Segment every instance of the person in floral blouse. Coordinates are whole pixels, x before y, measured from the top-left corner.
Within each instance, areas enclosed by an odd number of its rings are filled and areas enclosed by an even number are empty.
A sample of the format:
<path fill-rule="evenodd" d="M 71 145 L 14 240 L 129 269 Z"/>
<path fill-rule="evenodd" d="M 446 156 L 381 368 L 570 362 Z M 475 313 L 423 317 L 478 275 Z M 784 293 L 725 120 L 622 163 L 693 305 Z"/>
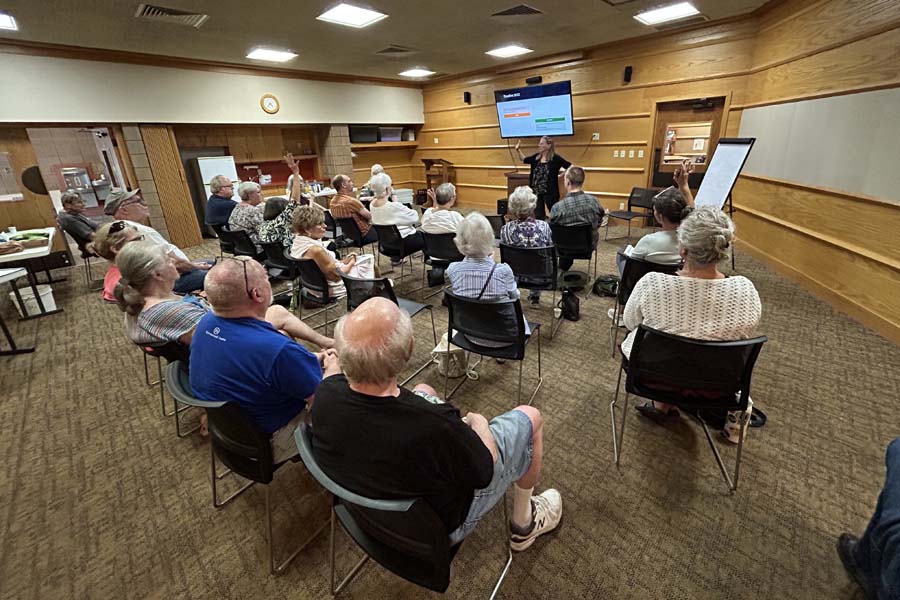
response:
<path fill-rule="evenodd" d="M 553 246 L 552 236 L 550 227 L 546 221 L 536 219 L 534 213 L 538 198 L 529 186 L 519 186 L 509 197 L 508 202 L 507 223 L 502 227 L 500 237 L 501 243 L 512 246 L 528 248 Z M 528 296 L 532 304 L 539 304 L 540 290 L 532 290 Z"/>

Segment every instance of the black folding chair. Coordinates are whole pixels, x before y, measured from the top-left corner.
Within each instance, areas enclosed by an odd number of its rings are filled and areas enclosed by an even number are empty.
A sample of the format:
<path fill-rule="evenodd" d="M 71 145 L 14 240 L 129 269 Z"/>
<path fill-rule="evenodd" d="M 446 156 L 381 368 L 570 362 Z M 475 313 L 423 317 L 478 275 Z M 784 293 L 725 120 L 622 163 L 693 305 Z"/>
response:
<path fill-rule="evenodd" d="M 291 266 L 286 260 L 284 256 L 285 248 L 281 242 L 275 242 L 273 243 L 261 243 L 265 253 L 266 257 L 264 265 L 267 269 L 270 278 L 285 280 L 293 280 Z"/>
<path fill-rule="evenodd" d="M 225 226 L 218 224 L 211 225 L 211 226 L 219 239 L 220 253 L 220 259 L 225 253 L 234 254 L 234 244 L 230 232 L 226 230 Z"/>
<path fill-rule="evenodd" d="M 501 243 L 500 248 L 501 262 L 509 265 L 515 275 L 517 284 L 519 288 L 530 290 L 553 291 L 551 308 L 555 308 L 558 277 L 558 272 L 555 246 L 528 248 L 513 246 Z M 561 315 L 551 327 L 549 339 L 552 339 L 563 320 Z"/>
<path fill-rule="evenodd" d="M 430 314 L 434 344 L 437 345 L 436 331 L 433 310 L 431 305 L 397 297 L 389 279 L 385 277 L 370 279 L 355 278 L 345 274 L 340 274 L 347 290 L 347 313 L 351 312 L 368 299 L 375 297 L 383 297 L 395 303 L 412 317 L 426 310 Z M 404 380 L 400 385 L 405 385 L 415 376 L 433 363 L 430 359 Z"/>
<path fill-rule="evenodd" d="M 555 245 L 558 259 L 567 258 L 575 260 L 589 260 L 589 270 L 592 257 L 594 260 L 593 280 L 597 275 L 597 267 L 596 250 L 593 236 L 595 230 L 590 224 L 582 225 L 566 226 L 550 223 L 554 245 Z"/>
<path fill-rule="evenodd" d="M 438 269 L 445 270 L 450 263 L 461 261 L 465 258 L 460 252 L 454 241 L 456 236 L 456 233 L 447 233 L 435 234 L 422 231 L 425 248 L 424 253 L 426 262 L 430 264 L 433 269 Z M 423 266 L 423 300 L 442 292 L 442 287 L 435 292 L 425 295 L 424 290 L 426 286 L 426 274 Z"/>
<path fill-rule="evenodd" d="M 262 263 L 266 260 L 266 256 L 264 252 L 258 252 L 255 244 L 252 240 L 247 232 L 243 230 L 231 230 L 229 226 L 224 226 L 223 231 L 227 231 L 229 237 L 233 245 L 233 254 L 236 256 L 249 256 Z"/>
<path fill-rule="evenodd" d="M 75 242 L 80 254 L 81 259 L 83 260 L 86 282 L 90 286 L 94 280 L 92 276 L 91 259 L 98 256 L 88 249 L 87 245 L 91 240 L 80 236 L 74 228 L 65 228 L 60 226 Z"/>
<path fill-rule="evenodd" d="M 613 316 L 610 327 L 611 356 L 615 356 L 620 318 L 635 286 L 640 279 L 648 273 L 655 272 L 675 274 L 681 265 L 670 265 L 655 263 L 638 258 L 626 257 L 625 265 L 617 289 L 617 293 L 613 311 Z"/>
<path fill-rule="evenodd" d="M 450 546 L 449 533 L 433 508 L 422 498 L 387 500 L 367 498 L 354 493 L 339 485 L 320 468 L 314 457 L 309 425 L 302 424 L 295 430 L 295 437 L 302 460 L 315 479 L 332 494 L 329 553 L 331 594 L 336 596 L 354 579 L 370 558 L 400 577 L 415 584 L 436 592 L 446 592 L 450 582 L 450 565 L 463 542 Z M 364 551 L 365 555 L 336 586 L 335 581 L 335 523 L 336 519 L 359 547 Z M 508 516 L 505 498 L 501 501 L 504 511 L 502 528 L 506 547 L 504 567 L 490 597 L 494 599 L 511 565 L 512 553 L 509 544 Z"/>
<path fill-rule="evenodd" d="M 313 328 L 324 327 L 326 337 L 328 333 L 328 325 L 337 321 L 337 318 L 328 321 L 328 309 L 336 305 L 338 299 L 330 296 L 330 287 L 324 274 L 313 259 L 294 259 L 290 254 L 290 249 L 284 249 L 283 256 L 291 267 L 290 275 L 295 279 L 293 283 L 294 305 L 298 313 L 298 318 L 302 319 L 304 302 L 322 308 L 307 315 L 307 318 L 312 318 L 320 314 L 324 314 L 324 323 Z"/>
<path fill-rule="evenodd" d="M 629 394 L 673 405 L 692 415 L 701 425 L 724 478 L 733 493 L 737 489 L 744 436 L 749 423 L 748 409 L 752 372 L 763 345 L 767 340 L 766 336 L 734 341 L 703 341 L 673 335 L 640 325 L 636 331 L 629 359 L 623 357 L 614 398 L 610 405 L 613 438 L 614 460 L 619 466 Z M 700 411 L 705 410 L 740 411 L 740 432 L 733 479 L 729 474 Z M 623 371 L 627 373 L 622 419 L 617 438 L 615 423 L 615 411 Z"/>
<path fill-rule="evenodd" d="M 337 223 L 329 210 L 324 210 L 324 220 L 326 227 L 326 233 L 324 238 L 335 240 L 336 246 L 339 239 Z"/>
<path fill-rule="evenodd" d="M 640 218 L 644 219 L 647 225 L 654 223 L 653 206 L 653 199 L 656 193 L 655 190 L 637 187 L 634 187 L 630 193 L 627 205 L 627 210 L 623 211 L 618 210 L 609 212 L 608 217 L 627 221 L 628 225 L 628 237 L 630 240 L 631 224 L 633 219 Z M 609 226 L 607 226 L 604 240 L 608 238 Z M 639 211 L 633 210 L 637 208 L 646 209 Z"/>
<path fill-rule="evenodd" d="M 494 234 L 495 241 L 495 245 L 499 245 L 499 241 L 501 237 L 501 230 L 505 223 L 504 216 L 497 214 L 499 215 L 485 215 L 492 227 Z"/>
<path fill-rule="evenodd" d="M 477 354 L 481 357 L 471 368 L 478 366 L 484 356 L 502 359 L 519 361 L 519 371 L 517 404 L 521 404 L 522 392 L 522 376 L 526 347 L 533 338 L 537 338 L 538 381 L 527 403 L 531 405 L 542 384 L 541 357 L 540 324 L 528 322 L 530 333 L 526 334 L 526 323 L 519 300 L 484 301 L 459 296 L 445 288 L 444 293 L 448 304 L 448 338 L 450 343 L 466 351 Z M 445 374 L 444 399 L 448 400 L 469 377 L 464 377 L 448 395 L 448 376 Z M 484 345 L 478 341 L 485 341 L 504 345 L 497 347 Z M 470 369 L 467 361 L 466 370 Z"/>
<path fill-rule="evenodd" d="M 173 409 L 170 413 L 167 409 L 165 397 L 166 387 L 166 381 L 163 371 L 162 362 L 164 358 L 168 364 L 180 362 L 184 365 L 189 365 L 190 353 L 189 347 L 176 342 L 170 342 L 163 344 L 154 345 L 146 344 L 136 344 L 142 352 L 144 362 L 145 380 L 149 386 L 159 384 L 161 411 L 164 417 L 174 417 L 177 437 L 185 437 L 196 431 L 196 427 L 186 432 L 181 430 L 180 414 L 188 409 L 184 406 L 179 408 L 177 400 L 173 398 Z M 151 383 L 149 376 L 148 356 L 156 359 L 158 380 Z"/>
<path fill-rule="evenodd" d="M 343 235 L 351 241 L 350 246 L 355 247 L 362 251 L 369 244 L 374 244 L 376 240 L 371 242 L 366 241 L 356 221 L 352 218 L 339 218 L 335 220 L 337 226 L 339 226 Z"/>
<path fill-rule="evenodd" d="M 225 404 L 224 402 L 212 402 L 200 400 L 193 395 L 190 384 L 188 365 L 180 360 L 167 364 L 165 378 L 165 384 L 177 407 L 179 403 L 187 407 L 192 407 L 204 410 L 211 408 L 218 408 Z M 214 505 L 217 505 L 217 496 L 216 481 L 229 474 L 230 470 L 217 474 L 216 461 L 213 454 L 211 467 L 213 475 L 212 489 Z M 196 427 L 184 434 L 186 435 L 200 429 L 200 423 Z"/>
<path fill-rule="evenodd" d="M 397 225 L 381 225 L 373 224 L 372 227 L 377 231 L 378 242 L 377 246 L 380 254 L 388 256 L 394 262 L 398 262 L 404 260 L 404 264 L 401 264 L 401 271 L 398 279 L 398 283 L 404 278 L 403 274 L 405 263 L 409 261 L 410 271 L 409 275 L 412 276 L 414 271 L 412 260 L 406 261 L 404 259 L 413 255 L 421 250 L 421 248 L 415 248 L 410 243 L 415 235 L 404 238 L 400 233 Z M 376 264 L 380 263 L 380 255 L 376 259 Z"/>
<path fill-rule="evenodd" d="M 228 402 L 218 407 L 208 407 L 207 412 L 210 437 L 210 447 L 214 462 L 216 458 L 232 472 L 250 481 L 244 486 L 220 503 L 214 493 L 214 507 L 220 508 L 234 499 L 255 483 L 265 485 L 266 530 L 271 574 L 281 573 L 298 554 L 325 529 L 327 522 L 318 527 L 313 534 L 280 563 L 276 560 L 274 547 L 270 487 L 275 471 L 284 463 L 274 464 L 270 436 L 264 433 L 237 403 Z M 215 490 L 216 474 L 213 466 L 212 481 Z"/>

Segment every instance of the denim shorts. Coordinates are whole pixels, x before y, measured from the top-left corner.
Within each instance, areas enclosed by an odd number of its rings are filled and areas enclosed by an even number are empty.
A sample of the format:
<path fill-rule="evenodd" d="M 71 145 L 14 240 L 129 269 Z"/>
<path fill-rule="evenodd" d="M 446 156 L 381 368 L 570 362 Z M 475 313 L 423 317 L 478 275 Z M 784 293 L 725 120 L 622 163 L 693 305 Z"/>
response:
<path fill-rule="evenodd" d="M 489 426 L 498 450 L 498 457 L 494 465 L 493 479 L 486 488 L 476 490 L 468 513 L 463 523 L 450 534 L 450 542 L 452 546 L 461 541 L 473 531 L 481 519 L 498 503 L 503 500 L 505 493 L 514 482 L 522 478 L 531 466 L 533 454 L 533 436 L 531 420 L 523 411 L 513 410 L 496 417 L 490 421 Z"/>

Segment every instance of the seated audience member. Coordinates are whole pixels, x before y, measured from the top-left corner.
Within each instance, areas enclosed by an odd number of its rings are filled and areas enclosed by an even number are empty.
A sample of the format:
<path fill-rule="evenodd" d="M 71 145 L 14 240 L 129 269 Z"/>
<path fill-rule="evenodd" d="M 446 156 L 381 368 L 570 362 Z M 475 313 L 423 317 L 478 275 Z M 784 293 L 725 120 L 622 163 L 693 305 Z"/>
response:
<path fill-rule="evenodd" d="M 300 205 L 306 203 L 302 197 L 302 186 L 303 180 L 299 170 L 299 166 L 291 153 L 287 153 L 284 158 L 285 162 L 291 170 L 292 174 L 289 179 L 289 189 L 290 201 L 279 197 L 267 199 L 263 215 L 263 221 L 260 225 L 258 231 L 260 243 L 281 243 L 285 248 L 290 247 L 293 239 L 293 211 Z M 325 211 L 318 203 L 312 202 L 308 205 Z M 293 185 L 291 181 L 298 181 L 297 185 Z"/>
<path fill-rule="evenodd" d="M 198 323 L 191 342 L 190 382 L 194 395 L 201 400 L 235 402 L 242 407 L 265 433 L 271 435 L 274 461 L 280 463 L 297 454 L 293 433 L 323 376 L 340 373 L 336 353 L 332 350 L 314 354 L 282 333 L 266 319 L 272 300 L 272 293 L 265 269 L 249 256 L 223 260 L 212 269 L 206 283 L 206 291 L 213 310 L 202 317 Z"/>
<path fill-rule="evenodd" d="M 261 188 L 257 182 L 242 182 L 238 188 L 238 192 L 241 202 L 235 205 L 228 220 L 229 231 L 245 231 L 256 246 L 257 252 L 262 252 L 258 230 L 263 221 L 263 212 Z"/>
<path fill-rule="evenodd" d="M 199 297 L 190 295 L 182 297 L 175 294 L 173 288 L 178 276 L 172 258 L 165 253 L 163 247 L 147 242 L 137 242 L 124 246 L 115 259 L 123 277 L 116 289 L 116 298 L 120 307 L 125 313 L 125 328 L 127 337 L 137 344 L 160 344 L 171 342 L 189 345 L 198 322 L 210 309 L 206 301 Z M 313 343 L 322 348 L 333 347 L 333 340 L 316 332 L 283 307 L 273 303 L 266 311 L 264 318 L 278 330 L 294 338 Z"/>
<path fill-rule="evenodd" d="M 538 496 L 531 495 L 540 475 L 542 460 L 542 416 L 534 407 L 520 406 L 491 420 L 471 412 L 462 417 L 457 409 L 437 398 L 434 389 L 420 384 L 411 391 L 398 385 L 397 380 L 413 351 L 413 332 L 409 316 L 385 298 L 372 298 L 341 319 L 335 331 L 343 374 L 327 375 L 316 393 L 316 400 L 311 409 L 313 453 L 321 467 L 337 483 L 362 496 L 384 499 L 420 497 L 431 505 L 449 532 L 449 544 L 457 544 L 467 537 L 490 509 L 503 500 L 508 489 L 513 486 L 513 508 L 510 525 L 512 550 L 521 551 L 531 546 L 537 537 L 556 528 L 562 515 L 562 500 L 558 490 L 548 489 Z"/>
<path fill-rule="evenodd" d="M 537 202 L 537 197 L 529 186 L 518 186 L 509 197 L 508 202 L 507 222 L 503 225 L 500 235 L 501 244 L 525 248 L 548 247 L 553 245 L 551 230 L 547 222 L 535 219 L 534 213 Z M 528 296 L 532 304 L 539 304 L 540 296 L 540 290 L 532 290 Z"/>
<path fill-rule="evenodd" d="M 372 215 L 353 194 L 354 183 L 351 178 L 345 175 L 339 174 L 332 179 L 332 185 L 337 192 L 336 196 L 330 201 L 329 208 L 335 219 L 352 218 L 358 227 L 363 237 L 362 246 L 377 241 L 377 233 L 371 229 L 371 223 Z"/>
<path fill-rule="evenodd" d="M 419 223 L 418 212 L 400 203 L 390 199 L 391 191 L 391 179 L 386 173 L 378 173 L 371 178 L 368 185 L 374 196 L 369 209 L 372 216 L 372 223 L 378 225 L 396 225 L 401 236 L 405 240 L 404 244 L 407 250 L 414 252 L 424 249 L 424 241 L 420 232 L 413 227 Z"/>
<path fill-rule="evenodd" d="M 384 167 L 380 164 L 377 163 L 372 165 L 370 169 L 370 178 L 376 175 L 381 174 L 386 174 Z M 371 188 L 371 179 L 363 188 L 360 193 L 360 197 L 367 196 L 371 197 L 375 195 Z"/>
<path fill-rule="evenodd" d="M 861 539 L 849 533 L 840 534 L 837 544 L 837 551 L 845 568 L 862 590 L 866 599 L 891 600 L 900 599 L 900 437 L 889 443 L 886 453 L 886 471 L 885 482 L 877 502 L 874 513 Z"/>
<path fill-rule="evenodd" d="M 230 179 L 223 175 L 217 175 L 211 179 L 209 185 L 211 194 L 207 201 L 205 216 L 205 220 L 206 224 L 211 225 L 223 226 L 228 224 L 231 213 L 237 205 L 233 199 L 234 193 L 234 186 Z"/>
<path fill-rule="evenodd" d="M 655 196 L 653 200 L 653 216 L 661 226 L 661 230 L 642 237 L 634 247 L 629 246 L 618 252 L 616 258 L 619 274 L 623 271 L 626 257 L 639 258 L 650 262 L 667 265 L 680 264 L 681 258 L 678 248 L 678 240 L 677 229 L 683 219 L 689 215 L 692 209 L 681 192 L 673 188 L 667 188 Z"/>
<path fill-rule="evenodd" d="M 553 206 L 550 212 L 550 223 L 565 226 L 590 225 L 592 229 L 592 238 L 595 249 L 599 236 L 598 228 L 605 214 L 604 210 L 597 199 L 593 196 L 584 192 L 583 188 L 585 177 L 584 168 L 572 165 L 565 171 L 565 183 L 567 191 L 567 195 Z M 559 258 L 559 266 L 561 270 L 566 271 L 571 268 L 574 259 L 568 258 Z"/>
<path fill-rule="evenodd" d="M 167 241 L 160 233 L 153 228 L 142 224 L 149 216 L 149 209 L 139 194 L 139 190 L 127 191 L 114 189 L 110 191 L 105 202 L 104 213 L 112 216 L 118 221 L 124 221 L 126 225 L 135 228 L 144 239 L 158 244 L 166 248 L 167 253 L 173 256 L 176 262 L 176 267 L 181 275 L 175 287 L 176 293 L 183 294 L 202 290 L 205 276 L 214 261 L 190 261 L 186 255 L 176 246 Z"/>
<path fill-rule="evenodd" d="M 339 260 L 323 239 L 326 230 L 323 211 L 309 206 L 300 206 L 294 212 L 293 226 L 295 233 L 290 253 L 292 259 L 313 259 L 328 281 L 330 297 L 343 297 L 347 293 L 339 272 L 360 278 L 374 278 L 377 274 L 373 254 L 358 255 L 351 253 L 343 260 Z"/>
<path fill-rule="evenodd" d="M 455 186 L 451 183 L 443 183 L 433 191 L 429 189 L 428 194 L 434 206 L 425 210 L 422 216 L 420 229 L 427 233 L 434 234 L 455 233 L 463 218 L 460 213 L 450 209 L 455 205 L 457 198 Z"/>
<path fill-rule="evenodd" d="M 673 174 L 673 181 L 677 189 L 681 194 L 687 205 L 692 208 L 694 207 L 694 198 L 688 183 L 689 175 L 693 173 L 694 169 L 694 164 L 690 160 L 684 159 L 680 167 L 675 170 Z"/>
<path fill-rule="evenodd" d="M 68 191 L 61 195 L 63 210 L 57 216 L 57 221 L 62 230 L 71 235 L 80 246 L 91 240 L 99 227 L 98 223 L 84 215 L 85 203 L 78 192 Z"/>
<path fill-rule="evenodd" d="M 125 221 L 118 221 L 104 224 L 96 231 L 92 240 L 88 246 L 89 250 L 108 261 L 108 266 L 101 293 L 103 300 L 112 303 L 116 302 L 115 289 L 121 278 L 121 274 L 116 262 L 117 254 L 127 243 L 144 239 L 135 227 Z"/>
<path fill-rule="evenodd" d="M 734 238 L 734 226 L 730 218 L 720 210 L 712 208 L 701 208 L 693 211 L 681 224 L 678 230 L 679 251 L 685 265 L 675 276 L 652 271 L 638 281 L 624 309 L 624 324 L 631 331 L 622 344 L 621 349 L 626 358 L 630 355 L 635 330 L 641 323 L 661 331 L 693 339 L 723 341 L 749 338 L 753 335 L 761 315 L 761 302 L 753 283 L 743 276 L 725 277 L 716 266 L 729 257 Z M 649 401 L 636 409 L 643 415 L 659 423 L 678 416 L 678 410 L 663 403 Z M 734 443 L 740 441 L 725 430 L 722 437 Z"/>

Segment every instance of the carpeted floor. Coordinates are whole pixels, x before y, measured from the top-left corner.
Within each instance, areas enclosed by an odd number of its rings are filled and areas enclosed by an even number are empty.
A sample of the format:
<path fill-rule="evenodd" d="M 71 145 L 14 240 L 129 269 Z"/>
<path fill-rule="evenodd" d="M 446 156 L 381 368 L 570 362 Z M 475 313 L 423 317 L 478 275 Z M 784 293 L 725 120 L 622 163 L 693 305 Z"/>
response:
<path fill-rule="evenodd" d="M 607 344 L 609 299 L 591 297 L 582 303 L 582 321 L 564 324 L 555 339 L 543 339 L 544 384 L 535 401 L 545 416 L 544 486 L 558 487 L 566 510 L 560 528 L 515 557 L 500 598 L 862 598 L 845 575 L 833 546 L 841 531 L 862 532 L 882 484 L 884 447 L 899 432 L 896 408 L 900 392 L 900 350 L 743 254 L 738 254 L 738 271 L 754 280 L 765 307 L 760 332 L 769 336 L 753 377 L 753 399 L 770 417 L 765 428 L 752 431 L 746 445 L 739 492 L 730 496 L 698 426 L 685 421 L 664 429 L 629 414 L 621 469 L 613 465 L 608 404 L 615 388 L 617 367 Z M 0 597 L 22 599 L 81 598 L 319 598 L 328 597 L 328 534 L 315 540 L 281 576 L 268 576 L 263 489 L 253 489 L 220 511 L 211 507 L 208 445 L 200 436 L 176 439 L 173 420 L 161 417 L 157 390 L 144 384 L 141 356 L 122 334 L 120 312 L 87 289 L 81 270 L 72 270 L 67 281 L 53 286 L 62 314 L 27 322 L 16 322 L 5 299 L 1 306 L 20 344 L 37 344 L 35 354 L 0 359 L 0 456 Z M 315 489 L 301 464 L 289 464 L 276 475 L 273 492 L 279 548 L 285 549 L 311 532 L 327 513 L 327 497 Z M 466 543 L 456 558 L 448 598 L 488 597 L 502 563 L 501 515 L 495 511 Z M 516 363 L 483 362 L 478 381 L 467 381 L 453 401 L 462 409 L 494 415 L 515 406 Z M 429 594 L 370 563 L 346 592 L 348 598 L 420 598 Z M 415 319 L 417 347 L 411 365 L 424 363 L 432 346 L 428 317 Z M 337 548 L 343 570 L 360 554 L 341 530 Z M 613 254 L 622 240 L 600 244 L 600 272 L 613 272 Z M 550 302 L 547 296 L 539 309 L 526 308 L 528 319 L 550 324 Z M 215 242 L 190 250 L 193 257 L 217 255 Z M 439 334 L 446 326 L 446 312 L 433 297 Z M 442 379 L 430 368 L 422 378 L 441 390 Z M 734 459 L 734 447 L 721 446 L 727 461 Z M 533 346 L 525 369 L 534 374 Z"/>

